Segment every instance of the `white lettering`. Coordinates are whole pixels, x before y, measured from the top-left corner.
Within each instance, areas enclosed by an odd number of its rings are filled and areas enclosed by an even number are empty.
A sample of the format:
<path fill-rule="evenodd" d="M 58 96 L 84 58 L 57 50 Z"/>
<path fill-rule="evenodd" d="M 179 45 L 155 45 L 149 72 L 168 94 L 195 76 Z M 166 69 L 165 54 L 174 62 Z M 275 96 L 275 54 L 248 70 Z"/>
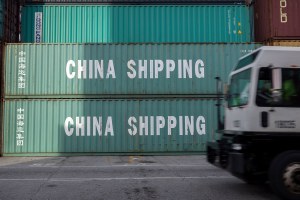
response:
<path fill-rule="evenodd" d="M 83 79 L 86 79 L 86 69 L 87 61 L 85 60 L 78 60 L 78 79 L 81 79 L 83 76 Z"/>
<path fill-rule="evenodd" d="M 185 116 L 185 135 L 189 135 L 189 133 L 192 135 L 194 135 L 194 116 L 191 116 L 191 119 L 189 119 L 189 116 Z"/>
<path fill-rule="evenodd" d="M 147 62 L 148 61 L 144 60 L 145 61 L 139 60 L 139 78 L 145 78 L 146 80 L 147 76 Z"/>
<path fill-rule="evenodd" d="M 98 75 L 100 79 L 104 79 L 104 61 L 102 60 L 77 60 L 76 62 L 73 60 L 68 60 L 67 64 L 66 65 L 66 74 L 69 79 L 72 79 L 76 77 L 79 79 L 98 79 Z M 107 79 L 111 78 L 115 79 L 116 77 L 114 65 L 113 60 L 109 60 L 107 64 L 107 72 L 105 78 Z M 77 73 L 76 70 L 73 70 L 70 68 L 77 68 Z M 88 78 L 87 75 L 87 70 L 88 72 Z"/>
<path fill-rule="evenodd" d="M 156 134 L 159 135 L 160 135 L 160 129 L 164 128 L 165 124 L 165 118 L 162 116 L 157 116 L 156 119 Z"/>
<path fill-rule="evenodd" d="M 136 70 L 134 68 L 136 64 L 133 60 L 129 60 L 127 64 L 129 70 L 133 71 L 131 72 L 127 72 L 128 77 L 131 79 L 135 78 L 136 76 Z"/>
<path fill-rule="evenodd" d="M 179 116 L 179 135 L 181 135 L 182 137 L 183 133 L 183 116 Z"/>
<path fill-rule="evenodd" d="M 155 70 L 155 78 L 158 78 L 159 71 L 160 73 L 162 71 L 164 67 L 163 62 L 162 60 L 155 60 L 154 62 L 155 64 L 155 68 L 154 66 Z"/>
<path fill-rule="evenodd" d="M 199 59 L 199 60 L 196 61 L 195 66 L 195 74 L 197 78 L 203 78 L 205 77 L 204 70 L 204 63 L 203 61 Z M 200 68 L 199 66 L 200 64 Z"/>
<path fill-rule="evenodd" d="M 206 134 L 205 125 L 205 118 L 203 116 L 199 116 L 196 121 L 196 128 L 197 132 L 199 135 L 203 135 Z"/>
<path fill-rule="evenodd" d="M 172 116 L 168 116 L 168 135 L 171 135 L 172 133 L 172 129 L 176 127 L 177 121 L 176 122 L 176 117 Z"/>
<path fill-rule="evenodd" d="M 148 135 L 148 117 L 146 116 L 144 117 L 140 116 L 139 119 L 139 135 L 143 135 L 144 132 L 143 130 L 145 130 L 145 134 L 146 135 Z M 145 119 L 143 123 L 143 118 Z"/>
<path fill-rule="evenodd" d="M 183 71 L 184 69 L 183 74 L 183 78 L 186 78 L 187 77 L 187 75 L 186 77 L 187 73 L 189 78 L 192 78 L 192 60 L 183 60 Z"/>
<path fill-rule="evenodd" d="M 84 126 L 84 117 L 76 117 L 76 136 L 80 136 L 80 132 L 81 132 L 81 136 L 84 136 L 85 135 Z"/>
<path fill-rule="evenodd" d="M 182 60 L 178 60 L 178 78 L 181 79 L 182 77 Z"/>
<path fill-rule="evenodd" d="M 154 133 L 155 135 L 154 130 L 154 116 L 150 116 L 150 133 L 153 137 Z"/>
<path fill-rule="evenodd" d="M 93 117 L 89 116 L 85 117 L 81 116 L 83 117 L 76 117 L 75 120 L 75 125 L 73 118 L 69 117 L 66 118 L 64 125 L 64 129 L 67 136 L 72 136 L 74 132 L 74 128 L 76 131 L 76 136 L 97 136 L 98 132 L 98 136 L 102 136 L 102 129 L 103 125 L 102 122 L 102 118 L 101 116 L 97 117 Z M 113 121 L 111 116 L 108 116 L 106 122 L 105 132 L 105 136 L 114 136 L 114 134 Z"/>
<path fill-rule="evenodd" d="M 75 62 L 73 60 L 69 60 L 66 65 L 66 74 L 69 79 L 73 79 L 75 77 L 76 73 L 74 72 L 70 72 L 71 70 L 70 69 L 71 67 L 75 67 Z"/>
<path fill-rule="evenodd" d="M 281 23 L 287 23 L 288 21 L 288 17 L 286 12 L 284 12 L 284 8 L 285 10 L 287 6 L 287 0 L 280 0 L 280 19 Z"/>
<path fill-rule="evenodd" d="M 172 60 L 166 60 L 166 78 L 169 79 L 170 77 L 170 72 L 174 71 L 175 69 L 175 62 Z"/>
<path fill-rule="evenodd" d="M 93 117 L 93 136 L 96 136 L 96 132 L 98 132 L 98 135 L 101 136 L 102 136 L 102 117 L 96 118 L 98 117 Z"/>
<path fill-rule="evenodd" d="M 102 59 L 100 62 L 100 64 L 98 60 L 95 60 L 95 73 L 94 71 L 95 75 L 95 79 L 97 79 L 97 74 L 99 74 L 99 76 L 102 80 L 104 76 L 103 61 Z"/>
<path fill-rule="evenodd" d="M 71 117 L 67 117 L 64 124 L 64 129 L 67 136 L 71 136 L 73 134 L 74 130 L 74 128 L 70 128 L 69 130 L 69 124 L 72 125 L 74 125 L 74 122 L 72 118 Z"/>
<path fill-rule="evenodd" d="M 114 136 L 114 132 L 113 127 L 112 118 L 110 117 L 108 117 L 107 120 L 105 132 L 105 136 L 107 136 L 109 132 L 111 135 L 112 136 Z"/>
<path fill-rule="evenodd" d="M 108 64 L 108 68 L 106 78 L 108 79 L 111 74 L 112 78 L 116 78 L 115 74 L 114 63 L 113 65 L 113 60 L 109 60 Z"/>
<path fill-rule="evenodd" d="M 87 116 L 87 121 L 86 125 L 87 129 L 86 127 L 87 132 L 86 130 L 87 136 L 90 136 L 90 129 L 91 131 L 90 126 L 90 116 Z"/>
<path fill-rule="evenodd" d="M 135 125 L 133 124 L 137 122 L 136 118 L 134 117 L 129 117 L 128 121 L 128 125 L 132 127 L 133 129 L 134 130 L 128 129 L 128 131 L 129 135 L 133 136 L 136 135 L 137 131 L 137 129 Z"/>
<path fill-rule="evenodd" d="M 153 60 L 150 60 L 150 79 L 153 79 L 154 77 L 154 67 Z"/>
<path fill-rule="evenodd" d="M 196 130 L 199 135 L 203 135 L 206 133 L 205 128 L 205 118 L 202 116 L 193 117 L 195 116 L 166 116 L 168 117 L 160 116 L 140 116 L 137 118 L 132 116 L 128 118 L 128 124 L 130 127 L 128 130 L 129 135 L 134 136 L 138 134 L 141 136 L 154 136 L 154 135 L 158 136 L 163 133 L 171 135 L 176 132 L 181 136 L 194 135 Z M 166 132 L 162 132 L 163 127 L 167 129 Z"/>

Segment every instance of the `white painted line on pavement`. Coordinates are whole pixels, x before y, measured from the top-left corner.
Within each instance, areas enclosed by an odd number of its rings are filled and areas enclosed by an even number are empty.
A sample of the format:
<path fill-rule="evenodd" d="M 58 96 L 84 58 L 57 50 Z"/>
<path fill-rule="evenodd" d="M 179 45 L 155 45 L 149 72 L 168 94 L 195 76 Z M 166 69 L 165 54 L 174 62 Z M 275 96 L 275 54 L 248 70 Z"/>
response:
<path fill-rule="evenodd" d="M 51 165 L 45 164 L 47 165 L 41 164 L 31 164 L 33 165 L 23 166 L 14 166 L 16 167 L 10 166 L 0 166 L 0 170 L 2 168 L 10 168 L 8 169 L 15 168 L 54 168 L 110 168 L 129 167 L 213 167 L 213 166 L 209 164 L 197 165 L 167 165 L 153 164 L 155 165 L 143 164 L 133 165 L 129 164 L 121 165 L 111 165 L 87 166 L 81 165 L 83 166 L 68 166 L 70 165 L 63 166 L 55 165 Z"/>
<path fill-rule="evenodd" d="M 178 179 L 182 180 L 187 179 L 232 179 L 235 177 L 229 176 L 200 176 L 196 177 L 131 177 L 107 178 L 61 178 L 41 179 L 0 179 L 0 181 L 42 181 L 61 182 L 69 182 L 88 181 L 110 181 L 133 180 L 161 180 Z"/>

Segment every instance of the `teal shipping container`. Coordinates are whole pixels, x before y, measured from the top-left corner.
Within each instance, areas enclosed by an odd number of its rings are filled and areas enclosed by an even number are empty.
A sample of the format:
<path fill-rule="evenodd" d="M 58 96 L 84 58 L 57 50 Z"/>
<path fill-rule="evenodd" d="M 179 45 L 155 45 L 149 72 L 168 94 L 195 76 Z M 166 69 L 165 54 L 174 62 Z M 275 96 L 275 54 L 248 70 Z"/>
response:
<path fill-rule="evenodd" d="M 216 84 L 215 77 L 219 76 L 225 81 L 240 57 L 252 51 L 262 45 L 258 44 L 196 44 L 10 44 L 6 45 L 5 72 L 5 98 L 97 98 L 109 95 L 208 95 L 216 95 Z"/>
<path fill-rule="evenodd" d="M 4 123 L 4 155 L 8 156 L 13 155 L 58 155 L 67 153 L 78 154 L 89 154 L 114 153 L 118 154 L 127 153 L 176 153 L 193 152 L 198 153 L 205 152 L 206 148 L 206 141 L 213 139 L 217 121 L 216 114 L 215 99 L 186 99 L 141 99 L 79 100 L 5 100 Z"/>
<path fill-rule="evenodd" d="M 251 42 L 252 38 L 251 15 L 252 9 L 244 5 L 130 5 L 125 6 L 107 5 L 25 5 L 22 9 L 22 15 L 21 38 L 22 42 L 51 43 L 158 43 L 167 43 L 182 42 L 186 43 L 203 42 Z"/>

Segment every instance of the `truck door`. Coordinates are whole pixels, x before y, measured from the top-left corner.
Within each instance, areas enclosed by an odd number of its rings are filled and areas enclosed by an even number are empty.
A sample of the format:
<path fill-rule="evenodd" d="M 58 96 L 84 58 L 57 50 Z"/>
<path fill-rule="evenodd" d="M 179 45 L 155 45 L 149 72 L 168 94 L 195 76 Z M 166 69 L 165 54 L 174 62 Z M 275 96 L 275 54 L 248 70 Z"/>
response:
<path fill-rule="evenodd" d="M 278 132 L 296 132 L 300 130 L 300 74 L 300 68 L 296 67 L 291 67 L 276 69 L 280 72 L 278 78 L 274 77 L 275 75 L 274 70 L 270 67 L 260 68 L 257 85 L 256 105 L 259 107 L 260 117 L 260 124 L 261 128 L 267 128 L 271 131 Z M 275 85 L 280 86 L 280 93 L 279 98 L 275 97 L 273 92 Z"/>

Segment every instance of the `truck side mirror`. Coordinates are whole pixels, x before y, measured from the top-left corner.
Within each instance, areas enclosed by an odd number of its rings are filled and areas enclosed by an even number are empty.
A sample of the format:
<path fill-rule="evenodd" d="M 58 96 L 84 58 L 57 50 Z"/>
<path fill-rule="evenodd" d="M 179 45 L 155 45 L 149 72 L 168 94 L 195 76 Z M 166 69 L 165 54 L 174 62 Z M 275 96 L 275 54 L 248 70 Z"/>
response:
<path fill-rule="evenodd" d="M 272 100 L 274 104 L 277 104 L 281 102 L 282 100 L 282 90 L 280 89 L 272 89 Z"/>
<path fill-rule="evenodd" d="M 227 83 L 224 83 L 223 86 L 223 92 L 225 101 L 228 101 L 229 97 L 229 87 Z"/>

